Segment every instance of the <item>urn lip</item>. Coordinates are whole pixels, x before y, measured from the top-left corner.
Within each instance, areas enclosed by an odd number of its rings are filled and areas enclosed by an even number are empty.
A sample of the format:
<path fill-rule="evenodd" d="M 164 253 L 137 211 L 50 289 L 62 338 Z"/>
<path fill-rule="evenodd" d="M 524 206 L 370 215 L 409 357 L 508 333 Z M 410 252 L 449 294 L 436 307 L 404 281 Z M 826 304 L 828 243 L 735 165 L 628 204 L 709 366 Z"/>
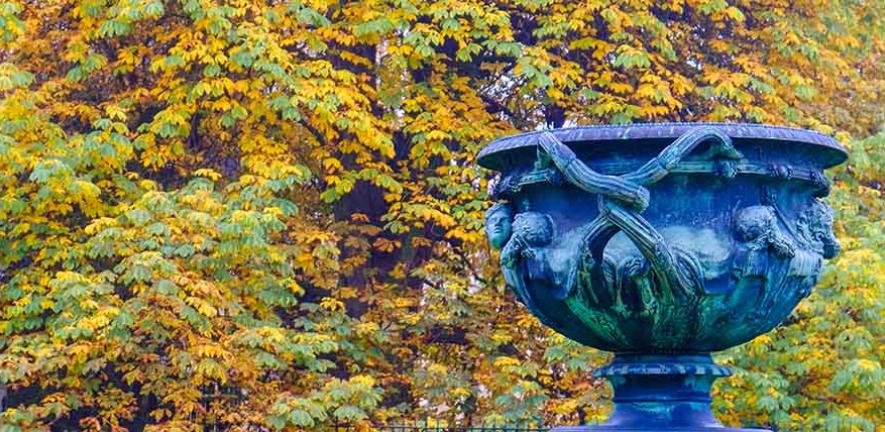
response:
<path fill-rule="evenodd" d="M 642 140 L 647 141 L 674 139 L 694 128 L 701 126 L 711 126 L 719 128 L 739 145 L 741 141 L 770 141 L 791 142 L 803 145 L 809 145 L 822 155 L 822 169 L 842 164 L 848 157 L 846 149 L 833 138 L 818 132 L 800 128 L 762 124 L 707 122 L 666 122 L 664 123 L 644 123 L 621 125 L 598 125 L 580 126 L 528 132 L 496 139 L 481 150 L 478 155 L 478 164 L 483 167 L 499 171 L 503 171 L 510 168 L 509 158 L 505 155 L 524 153 L 525 149 L 535 147 L 537 143 L 536 136 L 544 132 L 551 132 L 561 141 L 576 149 L 595 143 Z"/>

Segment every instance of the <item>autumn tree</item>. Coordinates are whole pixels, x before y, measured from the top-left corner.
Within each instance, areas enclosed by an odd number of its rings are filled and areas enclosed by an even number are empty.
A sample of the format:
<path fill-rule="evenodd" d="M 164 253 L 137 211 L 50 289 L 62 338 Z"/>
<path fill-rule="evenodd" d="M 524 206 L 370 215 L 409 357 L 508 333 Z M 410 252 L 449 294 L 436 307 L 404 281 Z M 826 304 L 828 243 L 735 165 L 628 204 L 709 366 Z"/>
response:
<path fill-rule="evenodd" d="M 209 424 L 226 431 L 262 428 L 309 430 L 337 422 L 388 422 L 432 416 L 448 422 L 588 423 L 605 417 L 607 390 L 589 371 L 607 359 L 544 328 L 507 292 L 480 228 L 491 174 L 475 166 L 475 155 L 490 139 L 521 130 L 579 124 L 704 120 L 761 122 L 813 128 L 851 143 L 852 163 L 837 174 L 834 197 L 844 249 L 822 286 L 781 329 L 722 357 L 741 372 L 725 384 L 717 402 L 724 419 L 791 429 L 871 430 L 885 421 L 882 261 L 881 198 L 885 76 L 885 5 L 878 1 L 818 0 L 553 1 L 549 0 L 457 1 L 49 0 L 0 2 L 0 381 L 10 391 L 0 430 L 197 430 Z"/>

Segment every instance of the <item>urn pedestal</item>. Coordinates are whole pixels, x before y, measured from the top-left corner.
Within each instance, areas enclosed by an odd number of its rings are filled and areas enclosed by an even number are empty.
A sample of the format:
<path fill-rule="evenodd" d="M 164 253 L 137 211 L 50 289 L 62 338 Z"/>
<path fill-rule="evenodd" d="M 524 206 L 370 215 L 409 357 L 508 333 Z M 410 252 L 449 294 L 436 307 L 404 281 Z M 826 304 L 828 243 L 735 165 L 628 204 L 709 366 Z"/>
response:
<path fill-rule="evenodd" d="M 479 164 L 502 173 L 492 193 L 497 202 L 486 214 L 486 231 L 492 245 L 500 250 L 500 262 L 506 283 L 541 322 L 577 342 L 617 354 L 613 362 L 594 373 L 607 378 L 614 388 L 615 410 L 606 425 L 558 428 L 563 431 L 756 431 L 723 427 L 711 413 L 709 390 L 714 380 L 731 372 L 713 363 L 710 354 L 748 341 L 780 324 L 817 283 L 824 260 L 838 254 L 830 208 L 821 200 L 830 189 L 822 170 L 844 162 L 846 151 L 828 136 L 800 129 L 746 124 L 678 124 L 581 127 L 515 135 L 491 143 L 479 154 Z"/>

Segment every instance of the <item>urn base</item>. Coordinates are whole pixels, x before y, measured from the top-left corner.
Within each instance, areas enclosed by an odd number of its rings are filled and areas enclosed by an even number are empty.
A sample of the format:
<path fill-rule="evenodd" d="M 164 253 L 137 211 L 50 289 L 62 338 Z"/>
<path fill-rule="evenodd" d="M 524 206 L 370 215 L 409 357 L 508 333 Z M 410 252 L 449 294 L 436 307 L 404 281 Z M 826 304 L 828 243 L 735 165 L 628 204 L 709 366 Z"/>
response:
<path fill-rule="evenodd" d="M 714 416 L 711 409 L 710 389 L 715 379 L 732 374 L 729 369 L 715 364 L 709 354 L 685 355 L 657 355 L 617 354 L 612 363 L 595 371 L 595 375 L 609 380 L 614 390 L 614 410 L 608 421 L 598 426 L 582 426 L 560 427 L 551 430 L 558 432 L 770 432 L 764 429 L 734 428 L 724 427 Z"/>

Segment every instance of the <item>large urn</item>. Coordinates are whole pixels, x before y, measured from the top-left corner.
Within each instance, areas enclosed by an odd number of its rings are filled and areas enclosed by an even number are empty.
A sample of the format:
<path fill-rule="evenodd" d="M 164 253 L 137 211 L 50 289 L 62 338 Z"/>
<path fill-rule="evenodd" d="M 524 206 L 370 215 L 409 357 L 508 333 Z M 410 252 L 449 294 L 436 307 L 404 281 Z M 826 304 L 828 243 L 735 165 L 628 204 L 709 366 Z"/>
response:
<path fill-rule="evenodd" d="M 711 353 L 744 343 L 778 326 L 818 282 L 824 260 L 840 251 L 832 230 L 832 213 L 822 199 L 830 189 L 823 170 L 846 161 L 845 149 L 828 136 L 801 129 L 745 124 L 678 123 L 580 127 L 521 134 L 497 140 L 481 151 L 478 164 L 502 173 L 492 193 L 498 202 L 486 212 L 486 231 L 492 245 L 500 250 L 500 264 L 507 284 L 542 323 L 581 344 L 616 353 L 613 362 L 594 373 L 608 379 L 614 388 L 614 412 L 605 425 L 559 428 L 563 431 L 761 431 L 723 427 L 711 413 L 709 390 L 714 380 L 731 372 L 713 363 Z"/>

